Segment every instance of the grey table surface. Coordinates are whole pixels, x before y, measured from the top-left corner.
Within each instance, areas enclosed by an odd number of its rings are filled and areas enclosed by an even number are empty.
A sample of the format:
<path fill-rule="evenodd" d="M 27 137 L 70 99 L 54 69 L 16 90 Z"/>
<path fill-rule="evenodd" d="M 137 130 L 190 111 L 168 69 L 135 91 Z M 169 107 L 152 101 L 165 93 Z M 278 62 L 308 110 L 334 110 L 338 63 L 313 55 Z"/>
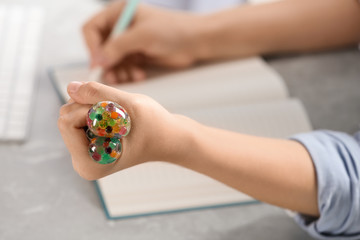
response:
<path fill-rule="evenodd" d="M 71 161 L 56 126 L 58 111 L 61 104 L 46 74 L 46 67 L 54 65 L 59 65 L 85 59 L 86 52 L 82 42 L 79 28 L 82 22 L 101 7 L 99 3 L 85 0 L 72 1 L 68 0 L 58 1 L 33 0 L 32 2 L 43 6 L 46 13 L 46 20 L 40 54 L 36 94 L 32 108 L 33 114 L 30 124 L 29 140 L 22 144 L 0 144 L 1 163 L 0 172 L 0 239 L 78 239 L 238 239 L 265 239 L 269 240 L 296 239 L 311 239 L 285 213 L 282 209 L 265 204 L 257 204 L 145 217 L 115 221 L 106 220 L 93 184 L 80 178 L 72 169 Z M 290 56 L 270 59 L 269 64 L 284 77 L 289 88 L 291 96 L 298 97 L 302 100 L 308 112 L 314 128 L 327 128 L 351 133 L 358 129 L 360 118 L 360 53 L 354 48 L 335 52 Z M 27 0 L 1 0 L 2 3 L 21 3 L 30 4 Z"/>

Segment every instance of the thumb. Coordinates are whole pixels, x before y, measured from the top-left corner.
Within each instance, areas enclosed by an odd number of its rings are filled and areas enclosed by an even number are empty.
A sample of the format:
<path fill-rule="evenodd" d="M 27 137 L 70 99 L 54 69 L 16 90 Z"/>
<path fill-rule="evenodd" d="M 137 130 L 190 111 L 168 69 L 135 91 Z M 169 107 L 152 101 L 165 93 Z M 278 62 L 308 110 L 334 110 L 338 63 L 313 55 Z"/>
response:
<path fill-rule="evenodd" d="M 78 82 L 72 82 L 68 85 L 67 89 L 69 96 L 76 102 L 82 104 L 94 104 L 101 101 L 112 101 L 116 102 L 125 107 L 130 98 L 130 94 L 125 92 L 103 84 L 95 82 L 84 82 L 86 83 Z"/>
<path fill-rule="evenodd" d="M 143 30 L 130 30 L 132 29 L 126 31 L 118 36 L 114 38 L 109 38 L 104 44 L 100 50 L 101 59 L 101 63 L 102 67 L 108 69 L 112 67 L 124 59 L 128 55 L 137 52 L 142 52 L 145 48 L 146 43 L 148 40 L 146 34 Z"/>

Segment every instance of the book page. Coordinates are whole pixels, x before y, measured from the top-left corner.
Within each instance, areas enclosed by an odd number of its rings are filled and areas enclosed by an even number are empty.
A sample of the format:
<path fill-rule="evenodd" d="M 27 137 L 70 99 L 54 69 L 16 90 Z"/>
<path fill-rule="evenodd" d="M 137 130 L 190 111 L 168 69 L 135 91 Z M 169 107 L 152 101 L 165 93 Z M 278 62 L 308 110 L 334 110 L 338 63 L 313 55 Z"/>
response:
<path fill-rule="evenodd" d="M 170 111 L 211 106 L 221 106 L 236 103 L 241 103 L 245 104 L 249 103 L 273 100 L 286 98 L 288 94 L 286 87 L 281 77 L 260 58 L 248 58 L 250 59 L 234 60 L 225 62 L 208 64 L 203 66 L 199 66 L 189 69 L 172 73 L 151 73 L 156 77 L 152 77 L 144 82 L 118 85 L 116 87 L 125 91 L 144 94 L 153 98 Z M 57 89 L 66 101 L 68 98 L 66 89 L 69 82 L 73 81 L 87 81 L 89 72 L 86 68 L 76 65 L 72 67 L 56 68 L 51 74 Z"/>
<path fill-rule="evenodd" d="M 67 92 L 67 86 L 70 82 L 75 81 L 87 81 L 87 80 L 89 76 L 89 72 L 88 68 L 86 64 L 73 64 L 71 65 L 58 67 L 54 68 L 50 68 L 48 72 L 50 79 L 52 82 L 59 96 L 63 102 L 67 102 L 70 98 Z"/>
<path fill-rule="evenodd" d="M 203 124 L 214 127 L 252 135 L 276 138 L 282 138 L 290 136 L 300 132 L 304 132 L 311 131 L 311 124 L 302 103 L 297 99 L 285 99 L 287 100 L 282 100 L 260 103 L 245 105 L 231 105 L 220 107 L 214 107 L 204 108 L 200 110 L 177 111 L 177 113 L 185 115 Z"/>
<path fill-rule="evenodd" d="M 98 180 L 102 195 L 110 216 L 115 217 L 138 215 L 161 212 L 171 211 L 208 206 L 215 206 L 252 201 L 250 197 L 206 176 L 178 166 L 161 162 L 150 162 L 130 168 Z M 245 106 L 241 105 L 234 105 L 226 107 L 214 107 L 205 109 L 180 112 L 204 124 L 233 131 L 261 136 L 265 136 L 283 138 L 296 133 L 310 131 L 311 127 L 309 121 L 302 105 L 298 100 L 285 100 L 272 102 L 255 104 Z"/>
<path fill-rule="evenodd" d="M 222 106 L 230 104 L 239 103 L 245 104 L 286 98 L 288 94 L 283 81 L 280 76 L 259 58 L 250 58 L 252 59 L 230 61 L 210 64 L 193 68 L 188 70 L 157 77 L 144 82 L 132 84 L 119 85 L 118 88 L 125 91 L 145 94 L 153 98 L 170 111 L 175 111 L 181 109 L 196 109 L 211 106 Z"/>

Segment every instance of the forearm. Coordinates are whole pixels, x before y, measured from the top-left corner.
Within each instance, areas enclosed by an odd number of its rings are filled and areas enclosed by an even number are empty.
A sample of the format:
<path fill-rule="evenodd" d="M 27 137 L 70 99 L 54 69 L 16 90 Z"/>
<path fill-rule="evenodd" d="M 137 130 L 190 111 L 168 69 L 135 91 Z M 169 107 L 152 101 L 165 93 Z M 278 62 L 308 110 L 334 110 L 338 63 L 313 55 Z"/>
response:
<path fill-rule="evenodd" d="M 205 59 L 259 55 L 272 53 L 312 51 L 332 48 L 354 44 L 360 41 L 360 3 L 356 0 L 287 0 L 261 5 L 251 5 L 232 9 L 213 14 L 205 17 L 200 29 L 198 38 L 201 42 L 199 48 L 199 59 Z"/>
<path fill-rule="evenodd" d="M 259 200 L 282 207 L 290 209 L 315 216 L 318 215 L 316 179 L 314 167 L 311 159 L 305 148 L 300 144 L 294 141 L 280 140 L 250 136 L 204 126 L 190 120 L 189 127 L 190 130 L 188 142 L 188 149 L 184 149 L 184 155 L 174 161 L 180 165 L 202 173 L 220 181 Z"/>

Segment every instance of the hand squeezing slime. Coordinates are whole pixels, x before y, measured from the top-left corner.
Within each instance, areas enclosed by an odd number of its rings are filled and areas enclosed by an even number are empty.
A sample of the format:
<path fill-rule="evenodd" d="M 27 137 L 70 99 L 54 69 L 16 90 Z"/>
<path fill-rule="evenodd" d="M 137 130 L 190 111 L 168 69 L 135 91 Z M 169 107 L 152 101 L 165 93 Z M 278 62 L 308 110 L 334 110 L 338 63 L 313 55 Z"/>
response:
<path fill-rule="evenodd" d="M 101 164 L 106 164 L 111 163 L 120 158 L 122 150 L 121 138 L 129 134 L 131 126 L 131 121 L 129 116 L 125 109 L 116 103 L 109 101 L 102 101 L 92 106 L 88 112 L 87 117 L 87 121 L 88 129 L 86 133 L 87 136 L 90 141 L 89 148 L 89 154 L 93 160 Z"/>

